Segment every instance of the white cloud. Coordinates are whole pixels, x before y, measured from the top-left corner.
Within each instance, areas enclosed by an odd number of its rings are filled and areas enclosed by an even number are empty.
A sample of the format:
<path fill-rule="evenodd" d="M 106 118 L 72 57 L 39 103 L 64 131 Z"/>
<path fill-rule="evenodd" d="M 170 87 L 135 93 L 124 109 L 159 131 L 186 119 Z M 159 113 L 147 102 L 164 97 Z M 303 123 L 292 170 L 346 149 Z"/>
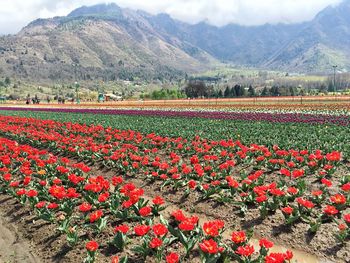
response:
<path fill-rule="evenodd" d="M 312 19 L 320 10 L 331 4 L 337 4 L 342 0 L 109 0 L 111 1 L 98 0 L 0 0 L 0 33 L 4 34 L 17 32 L 24 26 L 36 18 L 43 18 L 66 15 L 71 11 L 76 8 L 83 5 L 91 5 L 99 3 L 114 2 L 123 7 L 128 7 L 134 9 L 140 9 L 155 14 L 163 12 L 170 14 L 172 17 L 190 23 L 196 23 L 205 20 L 212 24 L 220 26 L 230 23 L 238 23 L 244 25 L 258 25 L 266 23 L 277 23 L 282 22 L 289 23 L 300 22 Z"/>

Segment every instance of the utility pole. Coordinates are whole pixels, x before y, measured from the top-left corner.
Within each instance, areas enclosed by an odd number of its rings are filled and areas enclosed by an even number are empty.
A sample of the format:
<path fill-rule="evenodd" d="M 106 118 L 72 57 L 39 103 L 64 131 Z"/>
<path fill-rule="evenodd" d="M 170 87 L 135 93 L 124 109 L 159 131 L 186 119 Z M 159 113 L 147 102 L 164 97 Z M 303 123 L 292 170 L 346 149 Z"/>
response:
<path fill-rule="evenodd" d="M 77 80 L 77 70 L 78 64 L 76 63 L 73 64 L 74 70 L 74 75 L 75 85 L 76 99 L 76 103 L 78 104 L 80 103 L 79 92 L 79 84 Z"/>
<path fill-rule="evenodd" d="M 334 91 L 336 94 L 336 68 L 339 66 L 335 65 L 331 67 L 333 67 L 333 85 Z"/>

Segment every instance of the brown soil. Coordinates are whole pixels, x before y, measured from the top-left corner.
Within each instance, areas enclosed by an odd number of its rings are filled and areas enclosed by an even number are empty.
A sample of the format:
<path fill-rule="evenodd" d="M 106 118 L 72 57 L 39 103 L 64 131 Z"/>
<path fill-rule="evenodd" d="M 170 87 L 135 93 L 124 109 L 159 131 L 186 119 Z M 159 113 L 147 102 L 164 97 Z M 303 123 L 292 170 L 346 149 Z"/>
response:
<path fill-rule="evenodd" d="M 308 233 L 309 225 L 301 222 L 291 227 L 284 225 L 284 218 L 281 211 L 272 214 L 263 220 L 261 220 L 258 209 L 249 209 L 244 218 L 240 215 L 236 208 L 228 204 L 220 204 L 213 200 L 209 200 L 201 201 L 197 193 L 193 192 L 188 196 L 184 198 L 182 191 L 174 192 L 170 187 L 166 187 L 161 190 L 161 184 L 159 181 L 153 182 L 148 182 L 143 179 L 131 178 L 128 180 L 139 187 L 142 187 L 149 196 L 161 195 L 172 207 L 171 211 L 179 208 L 191 213 L 210 219 L 220 219 L 225 221 L 225 226 L 229 231 L 254 228 L 255 238 L 267 238 L 273 241 L 282 248 L 292 249 L 295 255 L 295 262 L 350 262 L 350 243 L 348 242 L 342 246 L 338 244 L 333 234 L 337 229 L 337 224 L 333 223 L 323 223 L 315 235 Z M 111 177 L 118 174 L 103 167 L 98 168 L 94 166 L 92 172 L 94 174 L 102 174 L 107 177 Z"/>
<path fill-rule="evenodd" d="M 42 263 L 41 259 L 36 255 L 35 250 L 31 242 L 22 236 L 22 233 L 18 230 L 18 226 L 11 220 L 7 221 L 11 218 L 7 214 L 12 211 L 4 212 L 4 202 L 7 202 L 8 199 L 1 198 L 0 205 L 0 262 L 9 263 L 25 262 L 28 263 Z"/>

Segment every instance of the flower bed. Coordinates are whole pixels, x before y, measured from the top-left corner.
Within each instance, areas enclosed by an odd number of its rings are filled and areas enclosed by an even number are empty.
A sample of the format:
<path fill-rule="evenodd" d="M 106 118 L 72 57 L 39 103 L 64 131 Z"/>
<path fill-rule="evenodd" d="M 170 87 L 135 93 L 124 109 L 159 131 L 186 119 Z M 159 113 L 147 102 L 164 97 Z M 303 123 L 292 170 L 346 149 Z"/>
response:
<path fill-rule="evenodd" d="M 31 106 L 30 111 L 49 112 L 76 113 L 93 114 L 116 115 L 146 116 L 169 117 L 201 118 L 216 119 L 250 121 L 263 121 L 281 123 L 296 123 L 319 124 L 333 124 L 343 126 L 349 126 L 350 122 L 350 117 L 347 115 L 318 114 L 296 113 L 276 113 L 245 111 L 234 112 L 218 111 L 189 111 L 167 110 L 153 110 L 115 109 L 69 108 L 32 108 Z M 0 110 L 27 111 L 29 108 L 17 107 L 0 107 Z"/>
<path fill-rule="evenodd" d="M 245 145 L 238 141 L 210 141 L 197 137 L 193 139 L 160 137 L 154 134 L 144 135 L 134 131 L 124 131 L 94 126 L 21 118 L 7 118 L 0 118 L 2 134 L 24 143 L 29 143 L 38 147 L 47 148 L 62 154 L 78 157 L 88 162 L 99 163 L 129 178 L 137 178 L 148 181 L 152 184 L 160 183 L 160 189 L 168 189 L 182 192 L 187 199 L 196 194 L 200 200 L 212 200 L 218 203 L 226 204 L 244 216 L 250 209 L 257 209 L 261 220 L 279 212 L 283 215 L 285 226 L 292 225 L 296 227 L 301 224 L 308 225 L 308 233 L 316 233 L 325 224 L 331 233 L 324 233 L 335 237 L 340 246 L 347 246 L 349 235 L 348 224 L 350 179 L 346 174 L 337 173 L 337 168 L 341 163 L 341 154 L 337 151 L 326 153 L 320 151 L 310 152 L 306 150 L 281 149 L 276 146 L 271 148 L 257 145 Z M 219 241 L 215 239 L 218 251 L 221 246 Z M 208 242 L 201 247 L 213 245 L 212 241 Z M 339 224 L 339 230 L 333 230 Z"/>
<path fill-rule="evenodd" d="M 84 262 L 95 262 L 100 244 L 112 246 L 119 253 L 110 258 L 111 262 L 124 262 L 153 257 L 155 261 L 177 262 L 195 257 L 194 251 L 198 251 L 203 262 L 214 262 L 218 260 L 233 259 L 242 262 L 249 262 L 253 260 L 269 262 L 286 262 L 291 260 L 293 256 L 291 252 L 281 253 L 268 253 L 273 243 L 265 239 L 259 241 L 260 250 L 256 250 L 249 242 L 252 234 L 244 232 L 233 232 L 230 241 L 223 238 L 225 223 L 219 220 L 206 222 L 199 224 L 199 217 L 187 215 L 180 210 L 174 210 L 168 220 L 161 216 L 161 212 L 165 209 L 163 197 L 158 196 L 149 201 L 144 194 L 144 190 L 124 181 L 120 176 L 108 180 L 101 176 L 94 176 L 89 174 L 91 169 L 82 163 L 75 163 L 67 158 L 58 158 L 44 150 L 40 150 L 0 137 L 0 148 L 1 152 L 0 161 L 0 187 L 1 192 L 11 196 L 23 205 L 29 206 L 39 219 L 55 224 L 58 232 L 65 234 L 67 243 L 72 248 L 80 243 L 84 243 L 87 251 Z M 101 233 L 114 228 L 114 233 L 109 240 L 101 239 Z M 182 244 L 183 249 L 178 249 L 177 243 Z"/>

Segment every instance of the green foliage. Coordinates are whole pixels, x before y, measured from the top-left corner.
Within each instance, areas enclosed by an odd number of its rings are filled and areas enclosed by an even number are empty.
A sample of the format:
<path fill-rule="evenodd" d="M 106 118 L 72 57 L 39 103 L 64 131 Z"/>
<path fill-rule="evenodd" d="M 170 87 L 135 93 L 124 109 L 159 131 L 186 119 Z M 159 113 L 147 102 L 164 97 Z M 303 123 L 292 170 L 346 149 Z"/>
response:
<path fill-rule="evenodd" d="M 209 90 L 206 84 L 202 81 L 191 81 L 187 83 L 187 84 L 184 91 L 187 96 L 187 97 L 191 98 L 206 97 L 208 96 L 209 92 Z"/>
<path fill-rule="evenodd" d="M 319 149 L 329 152 L 335 150 L 343 152 L 345 158 L 350 157 L 350 145 L 346 142 L 350 141 L 350 127 L 337 126 L 333 125 L 312 125 L 305 123 L 280 123 L 245 121 L 221 120 L 215 120 L 196 118 L 147 117 L 143 116 L 109 115 L 107 119 L 105 115 L 89 114 L 34 112 L 29 111 L 23 112 L 17 111 L 1 111 L 1 115 L 13 115 L 46 119 L 51 119 L 59 121 L 67 121 L 91 124 L 95 124 L 128 130 L 128 129 L 135 130 L 145 133 L 156 133 L 164 136 L 179 137 L 191 137 L 198 135 L 204 138 L 218 140 L 231 138 L 235 140 L 239 139 L 245 144 L 253 143 L 271 146 L 276 144 L 285 149 L 307 149 L 311 151 Z"/>
<path fill-rule="evenodd" d="M 254 97 L 256 95 L 255 90 L 252 86 L 251 84 L 248 89 L 248 94 L 250 97 Z"/>
<path fill-rule="evenodd" d="M 4 81 L 5 85 L 5 86 L 9 86 L 11 83 L 11 81 L 9 77 L 6 77 Z"/>
<path fill-rule="evenodd" d="M 186 98 L 186 94 L 176 89 L 162 89 L 160 90 L 156 90 L 150 93 L 144 94 L 145 95 L 141 94 L 140 97 L 140 98 L 145 99 L 160 100 L 173 99 L 177 99 Z"/>

